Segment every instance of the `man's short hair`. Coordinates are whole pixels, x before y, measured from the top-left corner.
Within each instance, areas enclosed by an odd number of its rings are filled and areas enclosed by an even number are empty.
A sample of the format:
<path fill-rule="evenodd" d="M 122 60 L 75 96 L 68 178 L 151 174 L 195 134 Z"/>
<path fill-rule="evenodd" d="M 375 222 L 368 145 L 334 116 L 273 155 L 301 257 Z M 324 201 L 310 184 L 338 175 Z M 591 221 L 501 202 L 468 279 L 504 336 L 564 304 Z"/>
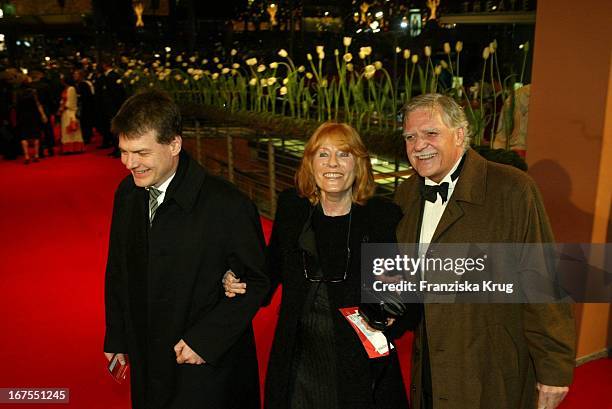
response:
<path fill-rule="evenodd" d="M 179 107 L 167 93 L 156 89 L 148 89 L 132 96 L 125 101 L 118 112 L 112 120 L 111 125 L 111 131 L 116 134 L 129 139 L 136 139 L 150 131 L 155 132 L 157 142 L 161 144 L 170 144 L 176 136 L 182 136 L 182 121 Z"/>
<path fill-rule="evenodd" d="M 471 139 L 471 130 L 467 118 L 463 109 L 453 98 L 437 93 L 430 93 L 417 96 L 410 100 L 403 108 L 403 124 L 405 124 L 410 113 L 419 110 L 437 110 L 440 114 L 442 120 L 447 127 L 452 128 L 463 128 L 464 132 L 464 149 L 469 148 Z"/>

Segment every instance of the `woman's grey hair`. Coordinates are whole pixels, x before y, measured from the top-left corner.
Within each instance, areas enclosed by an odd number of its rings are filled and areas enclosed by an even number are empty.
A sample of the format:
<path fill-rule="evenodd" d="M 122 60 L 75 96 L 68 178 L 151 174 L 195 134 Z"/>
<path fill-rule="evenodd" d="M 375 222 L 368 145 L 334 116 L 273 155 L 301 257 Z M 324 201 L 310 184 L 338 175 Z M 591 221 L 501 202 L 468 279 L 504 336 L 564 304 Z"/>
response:
<path fill-rule="evenodd" d="M 411 113 L 417 110 L 436 110 L 440 113 L 443 123 L 450 128 L 463 128 L 464 132 L 464 149 L 469 149 L 471 138 L 471 130 L 467 118 L 463 109 L 453 98 L 437 93 L 430 93 L 417 96 L 410 100 L 402 109 L 403 117 L 403 123 L 405 124 L 408 117 Z"/>

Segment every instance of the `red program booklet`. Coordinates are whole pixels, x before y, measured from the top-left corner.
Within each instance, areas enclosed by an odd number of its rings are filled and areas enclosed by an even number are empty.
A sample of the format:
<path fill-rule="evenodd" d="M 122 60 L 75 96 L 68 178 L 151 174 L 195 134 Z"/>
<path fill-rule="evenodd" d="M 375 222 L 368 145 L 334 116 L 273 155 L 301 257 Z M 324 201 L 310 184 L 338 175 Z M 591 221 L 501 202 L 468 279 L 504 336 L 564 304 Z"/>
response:
<path fill-rule="evenodd" d="M 357 307 L 348 307 L 339 309 L 342 314 L 348 321 L 355 331 L 363 345 L 370 359 L 371 358 L 380 358 L 389 354 L 389 347 L 394 348 L 394 346 L 388 341 L 383 333 L 379 331 L 370 331 L 365 325 L 363 319 L 360 315 Z"/>
<path fill-rule="evenodd" d="M 126 379 L 127 375 L 127 371 L 129 367 L 129 363 L 127 361 L 127 356 L 125 364 L 121 363 L 118 358 L 118 354 L 114 354 L 108 365 L 108 369 L 111 375 L 118 383 L 122 383 Z"/>

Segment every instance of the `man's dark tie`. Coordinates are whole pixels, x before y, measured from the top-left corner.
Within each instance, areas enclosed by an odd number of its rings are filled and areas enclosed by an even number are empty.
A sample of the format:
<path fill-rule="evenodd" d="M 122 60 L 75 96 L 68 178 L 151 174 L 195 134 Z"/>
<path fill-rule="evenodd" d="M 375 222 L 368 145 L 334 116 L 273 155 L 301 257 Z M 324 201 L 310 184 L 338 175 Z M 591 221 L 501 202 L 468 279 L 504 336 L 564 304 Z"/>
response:
<path fill-rule="evenodd" d="M 423 184 L 421 193 L 426 200 L 435 203 L 437 198 L 438 193 L 442 199 L 442 203 L 446 203 L 448 196 L 449 182 L 444 182 L 438 185 L 429 185 Z"/>
<path fill-rule="evenodd" d="M 442 200 L 443 205 L 447 201 L 448 197 L 449 184 L 448 182 L 444 182 L 438 185 L 427 185 L 425 184 L 421 185 L 421 193 L 425 200 L 435 203 L 437 199 L 437 195 L 439 194 Z M 451 180 L 454 181 L 458 178 L 461 171 L 463 165 L 465 161 L 466 155 L 464 154 L 457 168 L 451 175 Z"/>
<path fill-rule="evenodd" d="M 154 187 L 149 187 L 148 190 L 149 194 L 149 198 L 150 220 L 150 224 L 151 224 L 154 218 L 156 210 L 158 206 L 158 200 L 157 200 L 159 196 L 162 192 Z"/>

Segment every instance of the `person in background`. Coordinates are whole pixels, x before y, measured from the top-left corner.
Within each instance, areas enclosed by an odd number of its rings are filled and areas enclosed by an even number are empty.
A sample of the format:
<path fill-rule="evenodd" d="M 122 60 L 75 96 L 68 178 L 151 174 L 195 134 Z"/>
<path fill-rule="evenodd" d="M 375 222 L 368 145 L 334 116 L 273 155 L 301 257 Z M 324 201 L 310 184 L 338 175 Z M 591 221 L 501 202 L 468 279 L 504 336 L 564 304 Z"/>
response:
<path fill-rule="evenodd" d="M 55 140 L 52 126 L 52 115 L 57 109 L 56 104 L 53 104 L 53 97 L 52 97 L 49 84 L 45 77 L 44 73 L 36 70 L 30 73 L 32 80 L 31 86 L 36 90 L 37 97 L 47 120 L 41 124 L 42 136 L 39 152 L 41 158 L 45 157 L 45 151 L 47 156 L 53 156 L 54 152 Z"/>
<path fill-rule="evenodd" d="M 73 73 L 73 78 L 75 82 L 75 87 L 77 91 L 78 99 L 78 103 L 77 116 L 80 122 L 84 143 L 89 144 L 92 139 L 95 114 L 94 88 L 92 83 L 85 76 L 85 72 L 81 69 L 76 69 Z"/>
<path fill-rule="evenodd" d="M 31 78 L 25 74 L 21 78 L 21 83 L 16 92 L 16 119 L 17 127 L 20 137 L 22 150 L 24 157 L 24 164 L 29 164 L 31 160 L 35 162 L 39 162 L 39 152 L 41 135 L 43 122 L 48 118 L 41 116 L 42 108 L 38 99 L 37 92 L 31 85 Z M 31 159 L 29 146 L 31 141 L 35 156 Z"/>
<path fill-rule="evenodd" d="M 20 144 L 15 134 L 13 116 L 15 99 L 13 89 L 13 85 L 8 81 L 10 73 L 5 70 L 0 72 L 0 153 L 6 160 L 14 160 L 22 150 Z"/>
<path fill-rule="evenodd" d="M 510 149 L 515 151 L 523 157 L 525 157 L 527 148 L 527 131 L 530 93 L 531 83 L 512 91 L 504 103 L 503 108 L 500 113 L 499 123 L 493 144 L 493 149 Z"/>
<path fill-rule="evenodd" d="M 111 127 L 111 120 L 117 112 L 125 99 L 125 91 L 121 83 L 119 74 L 113 70 L 113 66 L 110 61 L 103 61 L 100 67 L 101 71 L 95 82 L 95 96 L 97 100 L 97 129 L 102 134 L 103 140 L 100 148 L 114 148 L 110 155 L 115 157 L 119 157 L 118 142 L 117 136 L 112 134 Z"/>
<path fill-rule="evenodd" d="M 60 107 L 58 113 L 60 115 L 62 154 L 81 153 L 85 150 L 80 123 L 76 115 L 78 106 L 78 95 L 71 75 L 67 74 L 62 74 L 61 78 L 64 88 L 61 98 Z"/>

